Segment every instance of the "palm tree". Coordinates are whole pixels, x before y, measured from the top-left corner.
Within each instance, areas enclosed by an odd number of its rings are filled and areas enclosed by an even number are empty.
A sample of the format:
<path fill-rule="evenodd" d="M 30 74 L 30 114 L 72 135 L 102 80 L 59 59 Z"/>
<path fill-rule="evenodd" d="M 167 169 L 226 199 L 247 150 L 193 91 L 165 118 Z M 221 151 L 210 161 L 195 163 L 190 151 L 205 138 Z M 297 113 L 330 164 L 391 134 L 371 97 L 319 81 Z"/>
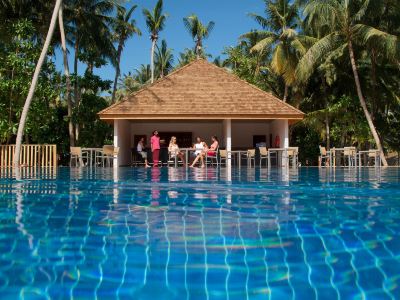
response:
<path fill-rule="evenodd" d="M 207 25 L 202 24 L 197 15 L 193 14 L 183 19 L 184 24 L 188 31 L 191 35 L 195 42 L 195 44 L 194 51 L 198 59 L 201 55 L 205 54 L 204 53 L 203 50 L 203 40 L 208 38 L 213 29 L 215 25 L 214 21 L 210 21 Z"/>
<path fill-rule="evenodd" d="M 60 7 L 62 3 L 62 0 L 56 0 L 50 24 L 46 38 L 37 64 L 35 70 L 30 88 L 22 111 L 17 134 L 13 166 L 19 168 L 22 139 L 24 131 L 27 115 L 33 98 L 34 92 L 36 88 L 39 76 L 42 66 L 47 55 L 47 52 L 54 32 Z"/>
<path fill-rule="evenodd" d="M 151 82 L 151 74 L 152 76 L 151 67 L 148 63 L 147 65 L 141 64 L 139 69 L 135 69 L 135 73 L 134 78 L 141 86 L 143 86 Z"/>
<path fill-rule="evenodd" d="M 115 7 L 114 0 L 64 0 L 64 15 L 68 26 L 67 32 L 71 37 L 72 43 L 74 50 L 73 70 L 74 76 L 74 106 L 79 108 L 80 102 L 80 96 L 81 92 L 79 87 L 78 66 L 78 60 L 87 61 L 87 72 L 92 73 L 95 65 L 101 65 L 107 60 L 111 61 L 115 66 L 115 51 L 113 43 L 111 28 L 112 20 L 111 14 Z M 80 128 L 79 124 L 75 124 L 75 139 L 78 140 Z"/>
<path fill-rule="evenodd" d="M 150 38 L 152 42 L 151 51 L 151 64 L 150 62 L 151 70 L 151 83 L 155 82 L 154 81 L 154 56 L 156 44 L 159 37 L 159 32 L 164 28 L 167 15 L 162 13 L 163 5 L 163 1 L 159 0 L 154 8 L 152 12 L 146 9 L 142 10 L 146 20 L 146 24 L 150 33 Z"/>
<path fill-rule="evenodd" d="M 172 69 L 173 68 L 174 58 L 172 53 L 172 49 L 168 48 L 166 40 L 162 40 L 161 44 L 161 48 L 157 46 L 157 50 L 155 58 L 155 64 L 156 68 L 158 71 L 161 78 L 168 74 Z"/>
<path fill-rule="evenodd" d="M 298 65 L 296 73 L 299 80 L 306 81 L 311 75 L 318 64 L 332 52 L 342 50 L 347 50 L 349 55 L 350 63 L 352 68 L 357 94 L 366 119 L 377 147 L 380 152 L 382 164 L 387 167 L 387 162 L 383 150 L 380 138 L 375 127 L 365 99 L 363 94 L 356 61 L 354 49 L 354 44 L 357 40 L 357 34 L 365 25 L 360 22 L 367 10 L 369 1 L 365 0 L 360 3 L 354 0 L 332 0 L 328 1 L 322 0 L 311 0 L 305 7 L 304 12 L 307 24 L 319 27 L 328 27 L 329 33 L 319 40 L 311 47 L 300 61 Z"/>
<path fill-rule="evenodd" d="M 72 94 L 71 85 L 70 74 L 68 60 L 67 51 L 66 38 L 64 26 L 63 13 L 63 8 L 61 4 L 58 15 L 58 17 L 61 41 L 61 46 L 63 55 L 64 73 L 66 80 L 66 91 L 65 96 L 67 100 L 68 122 L 69 135 L 70 145 L 72 148 L 75 144 L 74 128 L 72 120 L 72 105 L 71 92 Z"/>
<path fill-rule="evenodd" d="M 285 85 L 283 101 L 287 100 L 289 89 L 295 82 L 295 71 L 299 59 L 306 51 L 308 44 L 314 42 L 312 38 L 300 35 L 297 32 L 300 20 L 298 12 L 298 6 L 290 0 L 264 0 L 266 6 L 266 10 L 267 17 L 254 14 L 249 15 L 264 29 L 257 31 L 257 38 L 261 39 L 251 48 L 251 52 L 267 52 L 272 51 L 271 63 L 271 68 L 275 73 L 283 78 Z M 243 38 L 254 39 L 255 35 L 254 30 L 240 37 Z"/>
<path fill-rule="evenodd" d="M 74 84 L 74 88 L 75 106 L 79 105 L 79 93 L 78 70 L 78 61 L 81 54 L 84 53 L 88 56 L 99 58 L 99 56 L 104 56 L 112 60 L 115 53 L 112 41 L 113 41 L 110 26 L 112 19 L 109 15 L 114 9 L 114 0 L 65 0 L 65 7 L 64 11 L 67 23 L 69 24 L 73 37 L 74 58 L 73 69 L 75 77 Z M 92 64 L 88 66 L 89 71 L 94 68 Z"/>
<path fill-rule="evenodd" d="M 125 7 L 121 6 L 117 6 L 117 15 L 114 21 L 114 32 L 115 38 L 118 42 L 117 54 L 116 61 L 116 73 L 114 81 L 112 96 L 112 103 L 116 102 L 115 101 L 115 97 L 117 86 L 118 79 L 120 74 L 120 60 L 121 56 L 126 40 L 135 34 L 141 35 L 141 31 L 136 27 L 136 21 L 131 19 L 132 14 L 137 7 L 137 5 L 134 5 L 127 11 Z"/>

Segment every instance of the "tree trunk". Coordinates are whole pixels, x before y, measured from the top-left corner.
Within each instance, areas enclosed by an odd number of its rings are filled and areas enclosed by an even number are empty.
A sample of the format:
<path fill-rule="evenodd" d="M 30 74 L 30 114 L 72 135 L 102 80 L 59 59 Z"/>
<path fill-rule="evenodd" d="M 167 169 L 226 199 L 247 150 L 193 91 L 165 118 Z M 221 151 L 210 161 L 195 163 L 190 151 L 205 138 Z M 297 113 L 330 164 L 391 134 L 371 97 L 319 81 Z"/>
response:
<path fill-rule="evenodd" d="M 372 48 L 371 51 L 370 59 L 371 63 L 371 74 L 372 88 L 371 92 L 372 96 L 372 101 L 371 116 L 373 120 L 375 120 L 375 116 L 379 109 L 379 106 L 377 102 L 378 94 L 377 95 L 378 87 L 376 74 L 377 70 L 376 51 L 376 50 Z"/>
<path fill-rule="evenodd" d="M 326 114 L 325 119 L 326 135 L 326 149 L 329 150 L 330 150 L 330 127 L 328 114 Z"/>
<path fill-rule="evenodd" d="M 284 95 L 283 100 L 285 103 L 287 100 L 289 90 L 289 86 L 285 83 Z"/>
<path fill-rule="evenodd" d="M 388 165 L 384 154 L 382 145 L 379 137 L 370 114 L 367 107 L 365 100 L 365 99 L 362 93 L 361 86 L 359 78 L 355 59 L 354 54 L 354 52 L 351 39 L 348 42 L 349 53 L 351 62 L 351 64 L 354 76 L 357 92 L 361 106 L 363 110 L 369 126 L 377 147 L 380 153 L 381 160 L 384 166 Z"/>
<path fill-rule="evenodd" d="M 58 17 L 59 15 L 59 24 L 61 36 L 62 51 L 63 53 L 64 72 L 66 79 L 66 94 L 68 114 L 68 123 L 69 135 L 70 145 L 72 148 L 75 144 L 75 142 L 74 129 L 72 121 L 72 108 L 71 89 L 71 85 L 69 67 L 68 63 L 67 50 L 65 34 L 64 26 L 63 21 L 63 11 L 62 4 L 60 7 Z"/>
<path fill-rule="evenodd" d="M 74 92 L 75 104 L 77 107 L 79 103 L 78 82 L 78 58 L 79 46 L 79 42 L 78 33 L 76 33 L 74 48 L 74 73 L 75 77 L 74 86 Z"/>
<path fill-rule="evenodd" d="M 329 106 L 326 94 L 326 82 L 324 76 L 321 76 L 322 87 L 323 91 L 323 96 L 325 100 L 325 110 L 326 108 L 325 121 L 326 139 L 326 149 L 329 150 L 330 150 L 330 133 L 329 114 Z"/>
<path fill-rule="evenodd" d="M 202 49 L 202 45 L 201 40 L 197 39 L 195 48 L 196 58 L 199 59 L 201 54 Z"/>
<path fill-rule="evenodd" d="M 122 52 L 122 48 L 123 48 L 122 44 L 122 40 L 121 39 L 118 46 L 117 55 L 116 73 L 116 75 L 115 76 L 112 95 L 112 101 L 110 102 L 114 103 L 115 102 L 115 98 L 116 94 L 118 80 L 120 73 L 120 59 Z"/>
<path fill-rule="evenodd" d="M 154 81 L 154 54 L 156 42 L 156 39 L 154 39 L 152 40 L 151 55 L 151 83 L 155 82 Z"/>
<path fill-rule="evenodd" d="M 78 64 L 79 44 L 79 38 L 78 31 L 76 34 L 74 48 L 74 72 L 75 78 L 74 85 L 74 89 L 75 107 L 78 108 L 80 103 L 80 99 L 78 73 Z M 75 125 L 75 141 L 77 144 L 79 137 L 79 120 Z"/>
<path fill-rule="evenodd" d="M 16 140 L 16 145 L 13 164 L 17 169 L 20 165 L 20 158 L 22 139 L 27 116 L 34 94 L 38 79 L 40 74 L 41 68 L 47 55 L 47 53 L 54 31 L 57 19 L 58 14 L 62 0 L 56 0 L 55 6 L 53 12 L 48 32 L 37 64 L 35 70 L 32 80 L 30 88 L 22 111 Z"/>

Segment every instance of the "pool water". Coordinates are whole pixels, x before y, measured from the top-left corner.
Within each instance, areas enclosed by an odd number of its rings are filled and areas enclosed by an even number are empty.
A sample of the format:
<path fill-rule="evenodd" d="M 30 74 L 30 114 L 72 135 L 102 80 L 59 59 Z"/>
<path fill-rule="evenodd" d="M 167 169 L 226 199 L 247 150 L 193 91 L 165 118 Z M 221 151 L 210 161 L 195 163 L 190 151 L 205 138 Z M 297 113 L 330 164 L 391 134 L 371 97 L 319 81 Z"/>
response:
<path fill-rule="evenodd" d="M 124 168 L 116 169 L 99 169 L 60 168 L 54 172 L 39 170 L 24 170 L 21 180 L 15 180 L 8 170 L 2 170 L 0 182 L 0 298 L 6 299 L 257 299 L 400 299 L 400 170 L 396 168 L 382 169 L 369 168 L 332 170 L 312 168 L 288 169 L 178 169 L 164 167 L 159 169 Z"/>

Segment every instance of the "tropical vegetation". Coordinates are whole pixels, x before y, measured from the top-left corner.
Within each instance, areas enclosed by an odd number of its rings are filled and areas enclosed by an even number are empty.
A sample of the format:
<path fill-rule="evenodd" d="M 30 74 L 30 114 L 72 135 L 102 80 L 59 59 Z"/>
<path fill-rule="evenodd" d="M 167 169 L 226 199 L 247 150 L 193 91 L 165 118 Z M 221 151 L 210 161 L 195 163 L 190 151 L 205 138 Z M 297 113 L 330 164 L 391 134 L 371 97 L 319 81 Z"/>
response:
<path fill-rule="evenodd" d="M 114 102 L 165 76 L 175 69 L 201 57 L 210 60 L 260 88 L 272 93 L 306 113 L 304 121 L 292 125 L 290 129 L 292 144 L 299 145 L 302 164 L 316 164 L 319 144 L 329 147 L 357 144 L 359 148 L 377 148 L 382 150 L 382 160 L 385 164 L 389 153 L 400 152 L 400 2 L 396 0 L 263 0 L 265 9 L 263 13 L 251 13 L 247 16 L 254 20 L 254 28 L 238 36 L 237 44 L 227 48 L 215 58 L 206 52 L 206 39 L 212 37 L 215 22 L 202 23 L 195 13 L 183 19 L 182 25 L 188 32 L 186 48 L 172 50 L 171 43 L 159 34 L 168 27 L 168 19 L 161 0 L 153 8 L 141 7 L 147 28 L 139 28 L 136 21 L 139 16 L 137 4 L 110 0 L 63 0 L 58 11 L 54 10 L 55 1 L 0 0 L 0 16 L 3 22 L 0 28 L 0 144 L 12 144 L 16 142 L 19 127 L 21 143 L 56 143 L 62 159 L 66 161 L 69 146 L 78 145 L 98 146 L 111 141 L 111 127 L 98 119 L 97 112 Z M 146 31 L 150 34 L 151 45 L 150 60 L 144 54 L 142 65 L 121 75 L 121 60 L 127 42 Z M 107 65 L 115 67 L 114 81 L 105 80 L 94 74 L 94 69 Z M 63 61 L 63 71 L 57 70 L 55 60 Z M 58 14 L 58 22 L 52 22 L 53 12 Z M 25 114 L 27 123 L 19 125 Z M 49 48 L 41 51 L 47 40 Z M 54 32 L 48 29 L 51 22 L 54 26 Z M 37 63 L 42 58 L 41 69 Z"/>

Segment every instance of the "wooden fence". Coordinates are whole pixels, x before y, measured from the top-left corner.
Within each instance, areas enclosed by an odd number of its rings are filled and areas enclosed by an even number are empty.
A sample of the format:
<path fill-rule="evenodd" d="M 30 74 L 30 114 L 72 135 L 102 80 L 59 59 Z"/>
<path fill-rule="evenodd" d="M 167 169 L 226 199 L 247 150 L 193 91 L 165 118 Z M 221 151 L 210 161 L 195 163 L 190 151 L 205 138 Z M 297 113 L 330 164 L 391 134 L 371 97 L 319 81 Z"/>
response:
<path fill-rule="evenodd" d="M 20 165 L 28 167 L 57 167 L 57 149 L 56 145 L 49 145 L 22 145 L 20 157 Z M 0 167 L 13 167 L 13 162 L 15 150 L 15 145 L 0 145 Z"/>

